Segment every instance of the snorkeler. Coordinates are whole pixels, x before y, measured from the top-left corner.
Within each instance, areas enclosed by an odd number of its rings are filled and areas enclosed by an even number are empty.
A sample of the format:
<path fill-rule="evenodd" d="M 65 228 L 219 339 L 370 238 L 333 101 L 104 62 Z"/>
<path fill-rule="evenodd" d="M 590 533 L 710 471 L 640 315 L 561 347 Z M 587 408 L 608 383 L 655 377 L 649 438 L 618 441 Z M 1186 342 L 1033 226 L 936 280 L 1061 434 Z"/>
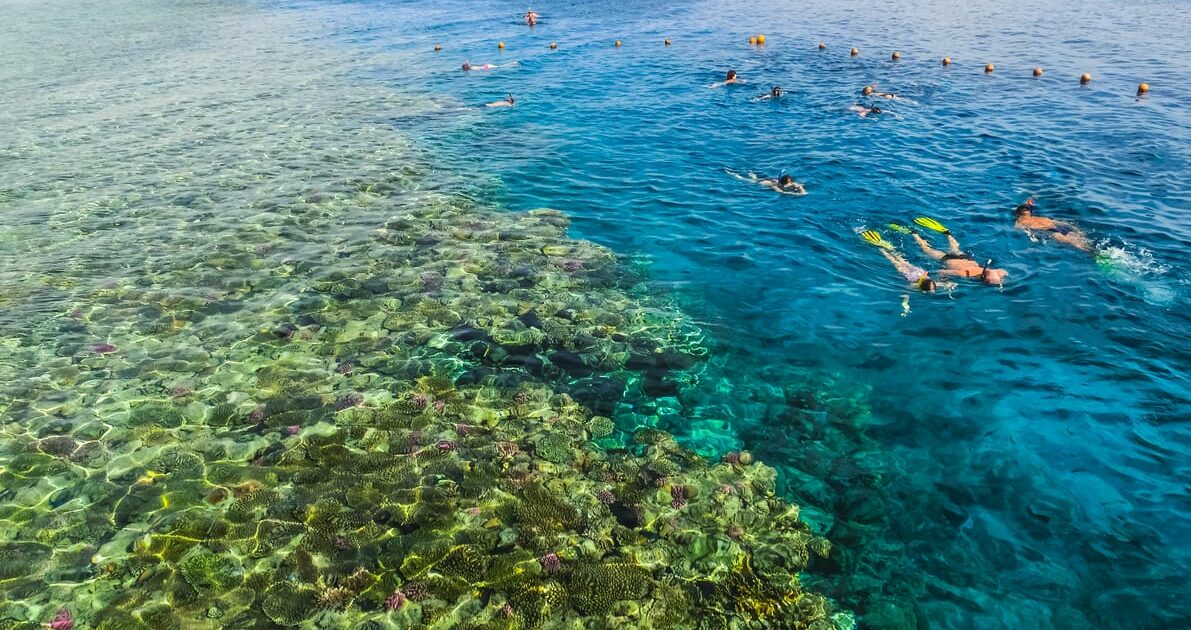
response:
<path fill-rule="evenodd" d="M 506 98 L 502 100 L 498 101 L 491 102 L 486 104 L 487 107 L 510 107 L 515 106 L 516 102 L 514 98 L 511 94 L 508 94 Z"/>
<path fill-rule="evenodd" d="M 479 65 L 473 65 L 468 62 L 464 62 L 462 65 L 462 71 L 485 70 L 491 70 L 509 66 L 517 65 L 518 62 L 514 61 L 507 64 L 489 64 L 487 63 Z"/>
<path fill-rule="evenodd" d="M 525 22 L 530 26 L 534 26 L 537 22 L 540 15 L 531 9 L 528 9 L 524 17 Z"/>
<path fill-rule="evenodd" d="M 862 90 L 862 95 L 872 97 L 890 99 L 897 99 L 901 98 L 897 94 L 886 92 L 879 92 L 875 90 L 875 85 L 867 85 Z"/>
<path fill-rule="evenodd" d="M 890 243 L 882 238 L 879 233 L 874 230 L 867 230 L 860 235 L 864 240 L 878 247 L 878 251 L 908 280 L 915 289 L 926 292 L 934 292 L 938 286 L 935 280 L 931 278 L 926 270 L 911 263 Z"/>
<path fill-rule="evenodd" d="M 764 94 L 757 97 L 753 100 L 781 99 L 784 95 L 784 90 L 779 86 L 773 86 L 768 94 Z"/>
<path fill-rule="evenodd" d="M 882 114 L 882 110 L 878 107 L 874 106 L 868 107 L 861 105 L 854 105 L 849 107 L 849 111 L 856 112 L 860 117 L 865 118 L 871 115 L 875 116 Z"/>
<path fill-rule="evenodd" d="M 727 173 L 738 179 L 755 183 L 768 187 L 778 193 L 797 196 L 806 195 L 806 190 L 804 185 L 796 181 L 788 174 L 784 174 L 775 179 L 771 178 L 762 178 L 751 172 L 747 173 L 747 176 L 741 175 L 729 169 L 724 169 Z"/>
<path fill-rule="evenodd" d="M 977 278 L 986 284 L 1003 286 L 1008 274 L 1005 270 L 991 268 L 992 259 L 981 265 L 970 255 L 962 251 L 961 247 L 952 234 L 935 221 L 927 219 L 928 222 L 938 225 L 938 231 L 942 231 L 948 239 L 949 251 L 945 253 L 936 249 L 917 232 L 912 232 L 911 235 L 927 255 L 944 263 L 947 267 L 939 271 L 939 275 L 945 275 L 966 278 Z M 925 226 L 927 222 L 915 221 Z"/>
<path fill-rule="evenodd" d="M 1091 252 L 1093 248 L 1087 236 L 1072 224 L 1034 215 L 1033 211 L 1034 203 L 1032 199 L 1028 199 L 1025 203 L 1020 205 L 1014 210 L 1015 220 L 1015 227 L 1024 231 L 1033 237 L 1034 231 L 1049 232 L 1054 240 L 1077 248 L 1086 252 Z"/>
<path fill-rule="evenodd" d="M 737 72 L 734 70 L 729 70 L 724 81 L 711 84 L 707 87 L 714 88 L 735 84 L 738 84 Z"/>

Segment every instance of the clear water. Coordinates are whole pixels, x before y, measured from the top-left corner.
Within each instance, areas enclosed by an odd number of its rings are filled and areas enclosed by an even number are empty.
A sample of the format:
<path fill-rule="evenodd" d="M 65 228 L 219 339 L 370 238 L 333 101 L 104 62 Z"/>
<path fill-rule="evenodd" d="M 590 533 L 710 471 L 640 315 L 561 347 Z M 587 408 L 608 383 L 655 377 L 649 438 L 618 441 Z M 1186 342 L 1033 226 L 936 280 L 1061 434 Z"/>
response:
<path fill-rule="evenodd" d="M 517 21 L 524 7 L 495 2 L 201 3 L 171 8 L 10 2 L 0 36 L 0 126 L 0 338 L 8 437 L 37 432 L 58 418 L 108 423 L 116 402 L 202 385 L 234 389 L 236 378 L 198 378 L 256 327 L 274 325 L 300 296 L 306 268 L 327 276 L 370 247 L 369 235 L 393 213 L 370 198 L 398 189 L 403 208 L 452 194 L 513 211 L 552 206 L 573 217 L 572 234 L 608 246 L 649 272 L 653 296 L 674 298 L 710 338 L 709 359 L 673 382 L 633 388 L 608 405 L 620 426 L 659 425 L 709 456 L 742 447 L 781 471 L 781 488 L 836 548 L 805 580 L 860 614 L 862 627 L 1180 627 L 1191 625 L 1185 579 L 1191 564 L 1191 511 L 1188 271 L 1191 115 L 1182 105 L 1191 71 L 1186 3 L 1007 3 L 981 8 L 922 0 L 791 7 L 776 3 L 539 3 L 543 21 L 532 30 Z M 952 295 L 912 296 L 904 314 L 904 283 L 855 233 L 922 214 L 942 219 L 977 255 L 992 257 L 1012 275 L 1004 291 L 962 284 Z M 98 342 L 194 363 L 150 384 L 111 365 L 111 378 L 72 382 L 70 361 Z M 1101 245 L 1100 261 L 1013 231 L 1010 210 L 1029 195 L 1047 215 L 1077 221 Z M 726 176 L 724 170 L 791 173 L 809 188 L 806 197 L 781 197 Z M 862 120 L 847 110 L 873 82 L 908 98 L 881 104 L 895 115 Z M 134 290 L 156 307 L 91 308 L 83 297 Z M 253 295 L 240 313 L 218 313 L 194 306 L 240 292 Z M 204 311 L 192 334 L 171 332 L 174 308 Z M 745 85 L 708 90 L 729 67 L 739 71 Z M 467 61 L 519 64 L 474 74 L 458 70 Z M 303 213 L 274 212 L 297 194 L 314 200 Z M 781 102 L 752 102 L 773 83 L 788 91 Z M 515 109 L 483 109 L 508 92 L 518 97 Z M 246 255 L 262 260 L 252 268 L 222 263 Z M 756 31 L 769 38 L 763 49 L 744 43 Z M 1132 95 L 1142 79 L 1154 88 L 1144 99 Z M 1086 70 L 1096 77 L 1085 89 L 1075 79 Z"/>

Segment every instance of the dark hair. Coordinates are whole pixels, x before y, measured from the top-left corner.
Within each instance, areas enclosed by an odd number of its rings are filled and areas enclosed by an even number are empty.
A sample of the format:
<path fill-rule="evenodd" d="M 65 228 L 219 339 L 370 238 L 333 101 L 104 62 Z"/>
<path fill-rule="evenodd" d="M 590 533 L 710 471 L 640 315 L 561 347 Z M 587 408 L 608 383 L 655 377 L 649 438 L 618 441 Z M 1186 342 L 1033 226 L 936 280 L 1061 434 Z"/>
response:
<path fill-rule="evenodd" d="M 780 186 L 786 186 L 793 183 L 793 179 L 791 175 L 788 174 L 784 174 L 779 177 L 778 182 Z"/>
<path fill-rule="evenodd" d="M 1021 204 L 1015 208 L 1014 213 L 1014 217 L 1019 217 L 1028 212 L 1032 213 L 1033 207 L 1029 204 Z"/>
<path fill-rule="evenodd" d="M 783 93 L 782 87 L 774 85 L 771 89 L 771 96 L 781 96 Z"/>
<path fill-rule="evenodd" d="M 918 281 L 918 289 L 925 291 L 935 291 L 937 287 L 937 283 L 932 279 L 925 276 Z"/>
<path fill-rule="evenodd" d="M 508 94 L 506 100 L 511 104 L 515 104 L 515 98 L 510 94 L 512 93 Z"/>
<path fill-rule="evenodd" d="M 727 73 L 726 77 L 729 81 L 730 80 L 736 77 L 737 73 L 735 70 L 729 70 Z"/>
<path fill-rule="evenodd" d="M 874 114 L 878 114 L 882 113 L 880 108 L 876 106 L 872 106 L 869 111 L 869 112 Z"/>

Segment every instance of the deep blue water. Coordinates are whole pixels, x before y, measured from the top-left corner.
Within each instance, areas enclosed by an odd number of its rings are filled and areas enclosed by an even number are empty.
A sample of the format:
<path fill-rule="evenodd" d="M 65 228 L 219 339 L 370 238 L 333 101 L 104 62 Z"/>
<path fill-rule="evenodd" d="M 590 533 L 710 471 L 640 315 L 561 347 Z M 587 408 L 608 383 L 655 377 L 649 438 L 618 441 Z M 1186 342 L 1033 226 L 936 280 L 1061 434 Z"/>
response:
<path fill-rule="evenodd" d="M 1191 71 L 1189 5 L 1181 2 L 1000 3 L 983 7 L 941 2 L 710 2 L 535 2 L 544 19 L 532 30 L 519 22 L 522 4 L 502 2 L 369 2 L 328 5 L 325 18 L 335 40 L 374 52 L 373 63 L 352 70 L 360 79 L 432 96 L 440 110 L 390 123 L 416 136 L 439 168 L 462 175 L 472 196 L 514 210 L 551 206 L 575 216 L 574 234 L 606 244 L 647 268 L 657 291 L 674 295 L 714 335 L 717 351 L 694 383 L 654 418 L 708 454 L 742 446 L 782 470 L 785 489 L 835 541 L 843 559 L 808 578 L 859 610 L 870 626 L 975 627 L 1187 627 L 1191 622 L 1185 578 L 1191 565 L 1191 388 L 1188 383 L 1189 290 L 1191 113 L 1184 107 Z M 904 282 L 855 232 L 924 213 L 950 226 L 967 248 L 1009 270 L 1005 290 L 962 284 L 952 295 L 910 296 L 911 313 L 903 317 Z M 837 474 L 840 443 L 815 446 L 816 434 L 791 421 L 791 392 L 808 380 L 859 393 L 873 411 L 867 427 L 852 434 L 854 478 Z M 1012 227 L 1011 208 L 1032 196 L 1042 214 L 1077 222 L 1098 242 L 1106 262 L 1048 242 L 1034 242 Z M 784 197 L 730 177 L 724 168 L 773 175 L 788 171 L 807 185 L 806 197 Z M 908 98 L 879 104 L 893 115 L 863 120 L 847 110 L 869 82 Z M 709 90 L 729 67 L 740 72 L 744 85 Z M 486 72 L 461 72 L 462 62 L 519 64 Z M 775 83 L 788 93 L 779 103 L 751 100 Z M 519 100 L 513 109 L 482 108 L 508 92 Z M 857 500 L 847 481 L 857 477 L 874 490 Z M 858 500 L 881 515 L 848 516 Z M 751 48 L 745 39 L 765 32 L 768 45 Z M 1143 79 L 1154 89 L 1143 99 L 1133 93 Z M 1077 85 L 1082 71 L 1095 75 L 1088 87 Z"/>

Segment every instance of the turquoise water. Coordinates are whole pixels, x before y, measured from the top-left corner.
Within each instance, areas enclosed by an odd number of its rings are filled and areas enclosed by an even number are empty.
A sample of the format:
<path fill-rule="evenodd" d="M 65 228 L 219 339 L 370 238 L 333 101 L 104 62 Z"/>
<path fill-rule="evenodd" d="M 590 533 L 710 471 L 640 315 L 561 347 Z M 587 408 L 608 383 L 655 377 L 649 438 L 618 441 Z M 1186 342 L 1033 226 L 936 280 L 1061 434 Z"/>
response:
<path fill-rule="evenodd" d="M 176 443 L 190 441 L 206 466 L 267 459 L 277 431 L 206 432 L 220 403 L 253 411 L 263 369 L 283 365 L 327 400 L 384 404 L 429 366 L 444 366 L 462 387 L 492 374 L 541 377 L 625 430 L 656 425 L 711 459 L 742 448 L 778 470 L 777 489 L 834 548 L 808 566 L 802 581 L 859 614 L 861 628 L 1181 627 L 1191 624 L 1184 578 L 1191 567 L 1187 267 L 1191 115 L 1182 105 L 1189 74 L 1188 7 L 1181 3 L 1004 4 L 979 10 L 920 0 L 787 8 L 774 3 L 553 3 L 534 6 L 544 17 L 533 30 L 518 22 L 522 7 L 496 2 L 205 3 L 169 8 L 16 2 L 1 33 L 0 108 L 0 287 L 5 473 L 4 541 L 38 540 L 56 550 L 55 584 L 85 583 L 82 599 L 109 592 L 90 575 L 159 524 L 137 520 L 188 486 L 125 502 Z M 391 298 L 447 321 L 440 304 L 482 329 L 510 314 L 474 296 L 516 294 L 528 258 L 486 257 L 485 230 L 526 234 L 537 246 L 560 239 L 553 221 L 519 214 L 545 206 L 571 216 L 570 233 L 616 251 L 629 275 L 601 275 L 612 254 L 594 245 L 567 245 L 568 257 L 541 271 L 550 304 L 569 298 L 603 325 L 701 360 L 636 358 L 628 377 L 475 362 L 412 321 L 384 325 L 404 351 L 376 366 L 377 313 L 404 312 Z M 899 276 L 855 232 L 924 214 L 941 219 L 970 250 L 1010 271 L 1004 290 L 962 284 L 951 294 L 909 296 Z M 1040 213 L 1077 222 L 1098 243 L 1100 260 L 1013 231 L 1010 210 L 1030 196 Z M 88 497 L 115 516 L 91 550 L 85 534 L 30 534 L 26 512 L 88 505 Z M 808 187 L 805 197 L 782 197 L 728 176 L 723 169 L 792 174 Z M 873 83 L 907 98 L 880 104 L 893 115 L 862 120 L 847 109 Z M 151 430 L 135 425 L 135 408 L 163 400 L 180 409 L 184 423 Z M 38 600 L 8 616 L 49 621 L 55 606 Z M 452 283 L 475 268 L 504 270 L 488 284 Z M 746 84 L 709 90 L 729 67 Z M 773 83 L 788 92 L 781 102 L 754 102 Z M 77 512 L 53 516 L 54 528 L 80 528 Z M 394 235 L 414 225 L 433 234 L 406 243 Z M 519 100 L 511 110 L 482 108 L 508 92 Z M 518 65 L 464 74 L 462 62 Z M 70 468 L 56 469 L 63 436 L 69 436 Z M 607 365 L 620 347 L 583 350 Z M 346 304 L 332 317 L 311 292 Z M 385 290 L 347 279 L 388 277 Z M 575 283 L 570 258 L 593 277 Z M 769 39 L 762 49 L 744 42 L 759 31 Z M 1133 94 L 1142 79 L 1154 88 L 1144 99 Z"/>

